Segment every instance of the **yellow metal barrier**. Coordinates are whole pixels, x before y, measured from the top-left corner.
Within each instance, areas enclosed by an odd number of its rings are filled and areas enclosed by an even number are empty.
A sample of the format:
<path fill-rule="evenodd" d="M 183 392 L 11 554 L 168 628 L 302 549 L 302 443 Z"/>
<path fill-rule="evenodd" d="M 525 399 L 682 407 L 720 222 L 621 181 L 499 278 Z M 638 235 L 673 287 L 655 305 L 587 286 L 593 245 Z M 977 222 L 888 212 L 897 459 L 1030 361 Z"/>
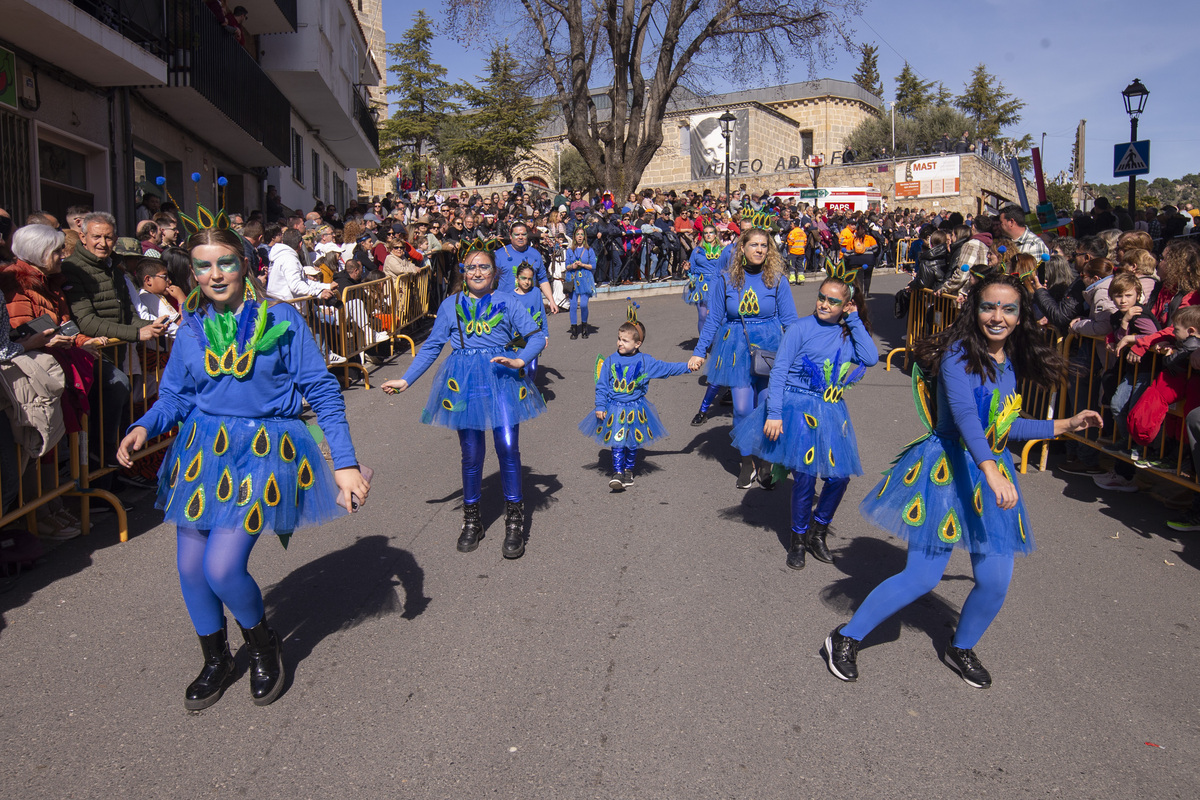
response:
<path fill-rule="evenodd" d="M 895 243 L 895 258 L 894 262 L 897 273 L 908 270 L 908 268 L 915 268 L 916 262 L 910 257 L 909 253 L 911 245 L 916 239 L 912 237 L 899 239 Z"/>
<path fill-rule="evenodd" d="M 911 355 L 913 345 L 918 341 L 938 333 L 951 325 L 957 317 L 959 310 L 959 305 L 955 296 L 938 294 L 930 289 L 922 289 L 913 293 L 910 299 L 904 346 L 895 348 L 889 352 L 885 360 L 885 370 L 889 371 L 892 367 L 892 358 L 899 353 L 905 353 L 904 368 L 908 369 L 912 360 Z"/>

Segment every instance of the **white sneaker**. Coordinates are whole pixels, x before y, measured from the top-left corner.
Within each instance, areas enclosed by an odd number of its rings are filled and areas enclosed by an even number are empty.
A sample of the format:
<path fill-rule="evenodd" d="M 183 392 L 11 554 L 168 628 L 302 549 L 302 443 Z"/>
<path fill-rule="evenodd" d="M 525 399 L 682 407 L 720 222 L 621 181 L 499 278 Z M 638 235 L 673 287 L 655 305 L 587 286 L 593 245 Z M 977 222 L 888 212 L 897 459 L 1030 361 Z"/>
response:
<path fill-rule="evenodd" d="M 337 365 L 345 363 L 347 359 L 344 357 L 336 353 L 329 353 L 327 357 L 327 364 L 332 365 Z"/>
<path fill-rule="evenodd" d="M 376 344 L 389 342 L 391 339 L 391 334 L 385 331 L 381 331 L 374 334 L 374 341 Z"/>
<path fill-rule="evenodd" d="M 54 541 L 65 541 L 81 535 L 81 529 L 78 523 L 71 525 L 61 524 L 54 516 L 37 520 L 38 537 Z"/>
<path fill-rule="evenodd" d="M 1094 476 L 1093 481 L 1100 488 L 1110 491 L 1129 493 L 1137 492 L 1140 489 L 1134 481 L 1123 477 L 1112 471 L 1110 471 L 1102 475 Z"/>

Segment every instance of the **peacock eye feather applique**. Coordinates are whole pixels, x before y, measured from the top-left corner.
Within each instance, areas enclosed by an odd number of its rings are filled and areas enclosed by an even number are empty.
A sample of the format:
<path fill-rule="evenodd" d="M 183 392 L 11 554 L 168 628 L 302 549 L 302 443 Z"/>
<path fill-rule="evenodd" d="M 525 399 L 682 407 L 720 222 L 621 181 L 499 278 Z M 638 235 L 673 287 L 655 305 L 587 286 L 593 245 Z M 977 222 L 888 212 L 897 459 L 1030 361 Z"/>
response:
<path fill-rule="evenodd" d="M 245 301 L 238 316 L 229 311 L 219 313 L 215 312 L 205 315 L 199 327 L 205 343 L 205 370 L 212 378 L 230 374 L 239 379 L 247 377 L 251 372 L 256 354 L 271 351 L 290 327 L 290 321 L 276 323 L 268 329 L 269 315 L 267 304 Z"/>
<path fill-rule="evenodd" d="M 740 316 L 755 316 L 759 314 L 760 310 L 760 306 L 757 294 L 752 287 L 747 287 L 740 301 L 738 310 Z"/>

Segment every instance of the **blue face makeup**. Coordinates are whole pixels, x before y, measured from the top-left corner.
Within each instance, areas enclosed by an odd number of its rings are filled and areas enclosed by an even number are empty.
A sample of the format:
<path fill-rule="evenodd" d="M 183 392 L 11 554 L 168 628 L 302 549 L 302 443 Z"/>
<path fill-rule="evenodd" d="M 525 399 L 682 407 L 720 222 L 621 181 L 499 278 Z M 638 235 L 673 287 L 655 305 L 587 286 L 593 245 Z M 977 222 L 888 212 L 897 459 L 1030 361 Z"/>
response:
<path fill-rule="evenodd" d="M 216 265 L 223 274 L 230 275 L 235 275 L 239 273 L 241 267 L 240 260 L 236 255 L 231 254 L 222 256 L 217 260 Z M 213 268 L 212 262 L 203 261 L 193 258 L 192 263 L 192 268 L 195 276 L 198 278 L 211 272 Z"/>
<path fill-rule="evenodd" d="M 832 306 L 837 307 L 843 305 L 844 301 L 835 297 L 830 297 L 818 291 L 817 298 L 818 302 L 825 302 Z"/>
<path fill-rule="evenodd" d="M 999 309 L 1005 316 L 1014 317 L 1019 316 L 1019 305 L 1012 303 L 1003 303 L 1005 304 L 987 301 L 979 303 L 978 312 L 980 315 L 989 314 Z"/>

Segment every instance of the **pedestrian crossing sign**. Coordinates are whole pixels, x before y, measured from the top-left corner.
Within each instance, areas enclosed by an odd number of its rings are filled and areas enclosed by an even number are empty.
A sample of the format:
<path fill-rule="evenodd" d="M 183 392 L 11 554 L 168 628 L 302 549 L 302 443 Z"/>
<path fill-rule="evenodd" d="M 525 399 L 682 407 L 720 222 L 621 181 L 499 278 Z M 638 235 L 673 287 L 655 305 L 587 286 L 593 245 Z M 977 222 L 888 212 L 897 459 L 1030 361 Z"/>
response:
<path fill-rule="evenodd" d="M 1150 151 L 1150 140 L 1141 140 L 1127 143 L 1117 144 L 1114 149 L 1114 177 L 1124 177 L 1149 173 Z"/>

